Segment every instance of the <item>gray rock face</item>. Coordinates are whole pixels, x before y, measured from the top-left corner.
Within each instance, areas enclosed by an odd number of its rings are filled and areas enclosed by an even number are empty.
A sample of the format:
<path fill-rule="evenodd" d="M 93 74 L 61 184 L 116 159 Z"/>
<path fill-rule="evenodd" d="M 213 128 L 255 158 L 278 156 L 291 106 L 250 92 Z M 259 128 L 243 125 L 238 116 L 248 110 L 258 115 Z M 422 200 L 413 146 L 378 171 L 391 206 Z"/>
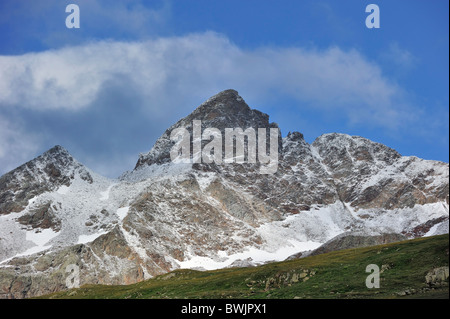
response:
<path fill-rule="evenodd" d="M 322 135 L 309 145 L 300 132 L 291 132 L 283 139 L 277 124 L 270 122 L 268 115 L 250 108 L 235 90 L 227 90 L 214 96 L 168 129 L 156 142 L 149 152 L 140 156 L 134 170 L 126 173 L 118 180 L 111 180 L 94 173 L 78 162 L 63 147 L 56 147 L 0 178 L 0 298 L 23 298 L 66 289 L 67 267 L 74 264 L 79 267 L 80 284 L 130 284 L 179 268 L 210 269 L 241 265 L 255 265 L 274 260 L 283 260 L 296 253 L 303 256 L 305 252 L 326 243 L 318 252 L 379 243 L 448 232 L 449 164 L 403 156 L 389 147 L 360 137 L 334 133 Z M 194 120 L 202 121 L 202 129 L 217 128 L 223 135 L 226 128 L 274 128 L 278 130 L 278 166 L 275 174 L 261 174 L 259 163 L 214 163 L 176 164 L 170 160 L 170 151 L 174 144 L 169 135 L 176 128 L 185 128 L 192 134 Z M 289 280 L 298 280 L 302 274 L 289 274 Z M 279 277 L 268 285 L 281 284 Z"/>
<path fill-rule="evenodd" d="M 165 131 L 165 133 L 158 139 L 150 152 L 146 154 L 141 154 L 136 166 L 138 168 L 144 165 L 161 164 L 170 162 L 170 151 L 175 143 L 170 140 L 170 133 L 176 128 L 186 128 L 192 137 L 193 121 L 197 120 L 202 122 L 202 131 L 206 128 L 218 128 L 224 137 L 225 132 L 225 128 L 241 128 L 245 130 L 248 128 L 278 128 L 277 123 L 269 123 L 269 116 L 257 110 L 251 109 L 235 90 L 226 90 L 212 97 L 197 108 L 188 116 L 180 120 Z M 281 142 L 281 133 L 279 135 Z"/>
<path fill-rule="evenodd" d="M 335 183 L 337 191 L 341 200 L 349 203 L 356 208 L 382 208 L 386 209 L 412 207 L 417 204 L 423 204 L 443 201 L 449 203 L 448 183 L 444 181 L 449 164 L 432 161 L 426 161 L 413 157 L 403 157 L 396 151 L 386 146 L 363 138 L 341 134 L 325 134 L 314 141 L 312 145 L 317 151 L 322 159 L 321 161 L 325 166 Z"/>
<path fill-rule="evenodd" d="M 425 280 L 428 285 L 433 286 L 448 285 L 449 271 L 449 267 L 447 266 L 445 267 L 441 267 L 433 269 L 429 272 L 427 274 L 425 277 Z"/>
<path fill-rule="evenodd" d="M 57 219 L 52 209 L 58 209 L 56 208 L 52 208 L 52 202 L 47 202 L 34 209 L 31 210 L 29 214 L 25 214 L 18 218 L 19 223 L 23 225 L 30 225 L 33 229 L 37 228 L 46 229 L 51 228 L 55 231 L 59 230 L 61 226 L 61 221 Z"/>
<path fill-rule="evenodd" d="M 230 165 L 194 164 L 193 168 L 200 171 L 217 172 L 250 190 L 254 194 L 276 208 L 282 205 L 290 212 L 298 212 L 313 204 L 331 204 L 338 200 L 349 203 L 354 208 L 382 208 L 387 209 L 413 207 L 417 204 L 433 203 L 443 201 L 449 202 L 449 193 L 448 184 L 443 181 L 448 164 L 431 161 L 426 161 L 412 157 L 402 157 L 396 150 L 361 137 L 335 133 L 322 135 L 310 145 L 305 141 L 302 134 L 298 132 L 293 132 L 279 142 L 279 153 L 280 161 L 277 173 L 273 176 L 262 176 L 259 172 L 259 164 Z M 139 157 L 136 169 L 146 165 L 170 163 L 170 150 L 174 144 L 170 139 L 170 134 L 175 128 L 184 127 L 192 134 L 192 120 L 202 120 L 202 130 L 213 127 L 220 129 L 223 135 L 225 128 L 279 128 L 275 123 L 269 123 L 268 115 L 249 108 L 235 90 L 228 90 L 215 95 L 200 106 L 192 113 L 169 128 L 158 140 L 150 152 Z M 440 179 L 439 183 L 432 183 L 434 175 Z M 397 178 L 405 174 L 407 178 Z M 282 191 L 284 195 L 280 197 L 278 193 Z"/>
<path fill-rule="evenodd" d="M 399 234 L 385 234 L 372 236 L 368 236 L 362 233 L 355 233 L 349 232 L 337 236 L 311 252 L 309 252 L 297 257 L 304 257 L 322 254 L 333 251 L 348 249 L 353 248 L 373 246 L 406 240 L 407 238 L 406 236 Z M 297 256 L 293 256 L 294 258 Z"/>
<path fill-rule="evenodd" d="M 55 146 L 40 156 L 28 162 L 8 173 L 4 175 L 0 178 L 0 215 L 5 215 L 14 212 L 19 212 L 27 206 L 29 200 L 43 193 L 54 190 L 63 185 L 69 186 L 77 172 L 85 180 L 92 184 L 92 178 L 88 171 L 84 170 L 81 164 L 74 160 L 72 156 L 62 146 Z"/>

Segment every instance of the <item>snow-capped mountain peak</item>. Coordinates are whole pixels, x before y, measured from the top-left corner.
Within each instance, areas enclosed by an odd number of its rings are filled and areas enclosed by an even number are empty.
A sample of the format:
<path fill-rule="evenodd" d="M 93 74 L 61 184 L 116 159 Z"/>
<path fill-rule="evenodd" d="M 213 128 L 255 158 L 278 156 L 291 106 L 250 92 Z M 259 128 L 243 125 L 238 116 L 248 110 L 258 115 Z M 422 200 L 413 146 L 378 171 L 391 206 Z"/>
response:
<path fill-rule="evenodd" d="M 256 264 L 285 259 L 299 252 L 313 250 L 325 243 L 333 242 L 333 248 L 347 233 L 385 238 L 411 238 L 448 232 L 449 166 L 445 163 L 403 156 L 393 149 L 361 137 L 335 133 L 322 135 L 311 144 L 307 143 L 300 132 L 293 132 L 282 138 L 277 123 L 270 123 L 268 115 L 250 108 L 235 90 L 226 90 L 210 98 L 185 117 L 166 130 L 148 153 L 140 155 L 135 169 L 114 180 L 96 174 L 74 159 L 64 148 L 57 146 L 0 178 L 0 289 L 1 297 L 26 297 L 65 289 L 65 270 L 68 265 L 75 264 L 80 268 L 80 284 L 123 284 L 132 283 L 179 268 L 214 269 L 238 264 L 244 260 Z M 203 128 L 216 128 L 222 133 L 227 128 L 273 128 L 278 130 L 278 170 L 273 174 L 261 174 L 257 163 L 173 163 L 169 153 L 174 144 L 170 137 L 172 130 L 181 127 L 192 133 L 194 119 L 201 122 Z"/>

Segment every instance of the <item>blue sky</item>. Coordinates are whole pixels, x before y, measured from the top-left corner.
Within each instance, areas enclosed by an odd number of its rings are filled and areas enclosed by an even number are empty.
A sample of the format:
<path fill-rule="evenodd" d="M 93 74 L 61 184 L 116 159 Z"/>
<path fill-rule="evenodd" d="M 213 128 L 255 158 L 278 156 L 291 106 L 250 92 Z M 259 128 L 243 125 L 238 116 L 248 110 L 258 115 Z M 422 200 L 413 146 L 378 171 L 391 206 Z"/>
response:
<path fill-rule="evenodd" d="M 448 162 L 449 158 L 449 7 L 447 0 L 347 1 L 191 0 L 119 1 L 1 0 L 0 5 L 0 175 L 58 144 L 64 146 L 80 161 L 99 173 L 113 177 L 133 168 L 140 152 L 147 152 L 167 127 L 191 112 L 206 99 L 224 89 L 235 88 L 249 105 L 270 115 L 271 120 L 278 123 L 284 136 L 290 131 L 301 131 L 309 143 L 322 134 L 336 132 L 362 136 L 387 145 L 406 155 Z M 381 26 L 378 30 L 365 28 L 366 6 L 371 3 L 379 5 Z M 80 9 L 80 29 L 67 29 L 65 6 L 71 3 L 78 4 Z"/>

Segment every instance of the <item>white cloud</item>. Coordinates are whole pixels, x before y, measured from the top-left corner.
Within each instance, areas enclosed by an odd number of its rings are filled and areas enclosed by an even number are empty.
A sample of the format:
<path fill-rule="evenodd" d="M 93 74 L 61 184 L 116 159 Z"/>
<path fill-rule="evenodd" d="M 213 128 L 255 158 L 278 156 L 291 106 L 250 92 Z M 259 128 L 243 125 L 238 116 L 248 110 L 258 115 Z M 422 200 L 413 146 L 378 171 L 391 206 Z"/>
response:
<path fill-rule="evenodd" d="M 21 126 L 17 123 L 11 123 L 4 118 L 0 117 L 0 161 L 1 165 L 0 170 L 0 175 L 15 168 L 21 163 L 23 163 L 31 159 L 36 153 L 39 147 L 39 137 L 27 134 Z"/>
<path fill-rule="evenodd" d="M 143 42 L 111 42 L 105 41 L 38 53 L 31 53 L 19 56 L 0 57 L 0 104 L 35 109 L 69 109 L 76 110 L 89 107 L 105 84 L 117 78 L 126 78 L 130 87 L 147 99 L 170 105 L 182 101 L 181 96 L 198 95 L 227 88 L 235 88 L 256 96 L 284 94 L 300 101 L 307 101 L 311 105 L 339 110 L 347 114 L 349 120 L 359 122 L 367 120 L 366 116 L 372 116 L 372 121 L 381 126 L 399 124 L 399 111 L 393 108 L 401 97 L 401 89 L 384 77 L 380 68 L 355 50 L 345 51 L 337 47 L 322 51 L 297 48 L 264 48 L 253 50 L 244 50 L 233 44 L 224 36 L 211 32 L 180 37 L 160 38 Z M 386 121 L 386 113 L 391 114 L 391 121 Z"/>
<path fill-rule="evenodd" d="M 405 49 L 401 48 L 397 42 L 394 42 L 389 45 L 389 47 L 386 51 L 382 53 L 381 57 L 387 61 L 389 61 L 399 67 L 406 70 L 411 69 L 418 62 L 418 58 L 417 58 L 409 51 Z"/>
<path fill-rule="evenodd" d="M 355 50 L 343 50 L 338 47 L 321 50 L 297 48 L 262 48 L 251 50 L 242 49 L 220 34 L 209 32 L 178 37 L 159 38 L 140 42 L 124 42 L 104 41 L 17 56 L 0 56 L 0 111 L 5 110 L 1 114 L 14 114 L 17 119 L 26 112 L 27 124 L 34 126 L 33 119 L 37 114 L 44 114 L 43 118 L 49 118 L 54 114 L 93 114 L 93 121 L 78 121 L 79 126 L 71 126 L 66 116 L 63 122 L 70 126 L 61 138 L 48 134 L 60 134 L 57 116 L 51 118 L 56 127 L 45 131 L 39 139 L 34 133 L 44 124 L 40 124 L 27 130 L 10 118 L 0 119 L 0 154 L 1 172 L 5 172 L 31 158 L 40 146 L 65 142 L 72 137 L 81 143 L 86 143 L 86 138 L 95 134 L 94 143 L 109 142 L 105 147 L 111 148 L 110 169 L 115 175 L 121 165 L 128 166 L 131 160 L 124 164 L 123 148 L 116 143 L 125 140 L 139 140 L 149 146 L 174 120 L 174 116 L 185 116 L 208 97 L 224 89 L 232 88 L 238 90 L 247 101 L 252 101 L 252 107 L 280 98 L 293 100 L 300 106 L 305 105 L 323 110 L 327 113 L 335 112 L 350 122 L 383 129 L 401 127 L 416 122 L 417 109 L 407 102 L 407 97 L 400 88 L 384 76 L 380 67 Z M 85 154 L 87 164 L 106 173 L 108 168 L 97 167 Z M 134 129 L 139 124 L 146 123 L 148 118 L 150 128 Z"/>

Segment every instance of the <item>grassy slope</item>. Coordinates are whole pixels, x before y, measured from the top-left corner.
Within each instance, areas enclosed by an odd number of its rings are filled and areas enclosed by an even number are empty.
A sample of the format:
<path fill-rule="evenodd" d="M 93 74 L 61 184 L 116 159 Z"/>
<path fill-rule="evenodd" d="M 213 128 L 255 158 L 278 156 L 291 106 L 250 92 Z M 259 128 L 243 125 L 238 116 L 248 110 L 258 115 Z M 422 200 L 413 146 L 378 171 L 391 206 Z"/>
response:
<path fill-rule="evenodd" d="M 179 270 L 132 285 L 122 286 L 112 286 L 90 285 L 45 296 L 42 298 L 103 298 L 232 298 L 397 298 L 404 290 L 415 291 L 407 298 L 448 298 L 448 283 L 443 287 L 428 290 L 424 279 L 428 271 L 434 268 L 448 265 L 448 254 L 449 238 L 448 234 L 444 235 L 364 248 L 343 250 L 295 260 L 274 263 L 252 268 L 234 268 L 203 272 L 190 270 Z M 368 289 L 365 284 L 366 278 L 369 274 L 364 271 L 369 264 L 387 267 L 380 275 L 380 288 Z"/>

